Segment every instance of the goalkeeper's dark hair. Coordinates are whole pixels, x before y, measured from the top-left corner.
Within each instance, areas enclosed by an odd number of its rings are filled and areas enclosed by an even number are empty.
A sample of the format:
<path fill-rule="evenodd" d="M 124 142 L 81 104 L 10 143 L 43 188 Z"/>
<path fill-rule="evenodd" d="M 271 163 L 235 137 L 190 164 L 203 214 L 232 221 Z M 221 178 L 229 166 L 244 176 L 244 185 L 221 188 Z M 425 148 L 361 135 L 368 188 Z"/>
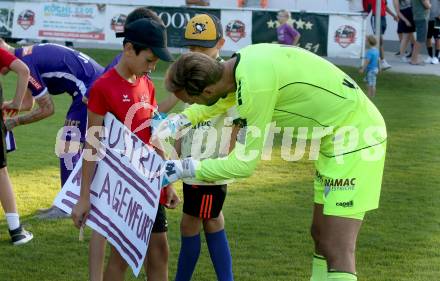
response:
<path fill-rule="evenodd" d="M 174 93 L 185 90 L 188 95 L 196 96 L 201 94 L 207 86 L 215 84 L 221 79 L 224 69 L 224 65 L 220 62 L 204 54 L 195 52 L 191 52 L 183 55 L 175 62 L 170 66 L 166 74 L 165 87 L 168 91 Z"/>

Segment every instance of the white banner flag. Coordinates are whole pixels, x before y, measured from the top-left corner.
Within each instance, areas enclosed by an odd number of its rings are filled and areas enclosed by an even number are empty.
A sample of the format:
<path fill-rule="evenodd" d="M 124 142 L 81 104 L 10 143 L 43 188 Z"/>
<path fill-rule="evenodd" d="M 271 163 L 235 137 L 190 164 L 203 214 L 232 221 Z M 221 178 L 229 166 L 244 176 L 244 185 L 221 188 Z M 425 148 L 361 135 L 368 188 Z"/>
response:
<path fill-rule="evenodd" d="M 247 46 L 252 44 L 252 11 L 248 11 L 240 10 L 236 11 L 232 10 L 221 10 L 221 21 L 223 28 L 223 34 L 225 41 L 224 45 L 223 50 L 230 51 L 236 51 Z"/>
<path fill-rule="evenodd" d="M 365 34 L 363 30 L 363 16 L 334 15 L 329 15 L 328 39 L 327 52 L 328 57 L 360 58 L 364 42 Z"/>
<path fill-rule="evenodd" d="M 96 172 L 91 185 L 90 193 L 91 209 L 86 222 L 87 225 L 105 237 L 118 251 L 125 260 L 132 268 L 135 275 L 139 273 L 146 255 L 149 240 L 158 208 L 162 178 L 160 172 L 163 160 L 150 146 L 146 145 L 111 114 L 106 114 L 104 124 L 106 131 L 106 136 L 101 142 L 104 156 L 97 164 Z M 73 207 L 79 198 L 80 190 L 81 170 L 82 158 L 75 167 L 63 188 L 54 201 L 54 205 L 71 214 Z"/>

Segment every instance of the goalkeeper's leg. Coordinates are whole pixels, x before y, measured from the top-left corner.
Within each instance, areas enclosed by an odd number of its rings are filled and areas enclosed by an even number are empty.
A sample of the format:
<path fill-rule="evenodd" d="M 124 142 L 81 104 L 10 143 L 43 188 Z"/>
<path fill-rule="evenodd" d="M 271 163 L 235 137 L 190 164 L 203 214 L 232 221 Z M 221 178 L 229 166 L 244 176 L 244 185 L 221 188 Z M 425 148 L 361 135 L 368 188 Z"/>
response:
<path fill-rule="evenodd" d="M 357 280 L 355 262 L 355 251 L 357 238 L 362 222 L 363 214 L 344 217 L 327 215 L 323 215 L 323 205 L 315 204 L 314 214 L 312 228 L 312 234 L 315 244 L 315 254 L 313 260 L 312 276 L 311 281 L 336 280 L 342 281 L 349 280 Z"/>
<path fill-rule="evenodd" d="M 327 261 L 323 254 L 322 250 L 320 249 L 319 244 L 320 238 L 322 234 L 323 218 L 322 212 L 323 208 L 323 204 L 318 204 L 314 203 L 313 219 L 311 229 L 311 235 L 313 239 L 314 243 L 314 252 L 312 262 L 312 273 L 310 281 L 327 281 L 327 272 L 328 270 L 327 265 Z"/>

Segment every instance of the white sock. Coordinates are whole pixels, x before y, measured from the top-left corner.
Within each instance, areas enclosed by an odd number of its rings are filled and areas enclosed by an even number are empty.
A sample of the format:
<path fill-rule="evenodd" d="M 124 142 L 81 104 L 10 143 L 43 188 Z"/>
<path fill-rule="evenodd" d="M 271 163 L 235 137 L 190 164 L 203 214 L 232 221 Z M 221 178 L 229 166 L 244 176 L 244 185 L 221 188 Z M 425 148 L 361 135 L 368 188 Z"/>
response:
<path fill-rule="evenodd" d="M 20 225 L 19 217 L 18 213 L 7 213 L 5 214 L 9 229 L 9 230 L 13 230 L 17 229 Z"/>

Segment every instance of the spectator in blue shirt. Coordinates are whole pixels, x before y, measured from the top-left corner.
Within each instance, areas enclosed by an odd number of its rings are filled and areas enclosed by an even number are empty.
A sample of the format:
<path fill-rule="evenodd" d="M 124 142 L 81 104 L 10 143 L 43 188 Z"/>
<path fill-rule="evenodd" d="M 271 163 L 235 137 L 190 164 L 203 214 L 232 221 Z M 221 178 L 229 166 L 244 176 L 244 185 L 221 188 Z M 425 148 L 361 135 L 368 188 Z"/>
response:
<path fill-rule="evenodd" d="M 376 38 L 372 35 L 368 35 L 367 38 L 367 50 L 364 63 L 363 64 L 359 71 L 361 74 L 366 73 L 365 81 L 367 82 L 368 90 L 368 95 L 370 99 L 374 97 L 376 92 L 376 82 L 377 76 L 379 72 L 379 51 L 376 46 L 377 42 Z"/>

